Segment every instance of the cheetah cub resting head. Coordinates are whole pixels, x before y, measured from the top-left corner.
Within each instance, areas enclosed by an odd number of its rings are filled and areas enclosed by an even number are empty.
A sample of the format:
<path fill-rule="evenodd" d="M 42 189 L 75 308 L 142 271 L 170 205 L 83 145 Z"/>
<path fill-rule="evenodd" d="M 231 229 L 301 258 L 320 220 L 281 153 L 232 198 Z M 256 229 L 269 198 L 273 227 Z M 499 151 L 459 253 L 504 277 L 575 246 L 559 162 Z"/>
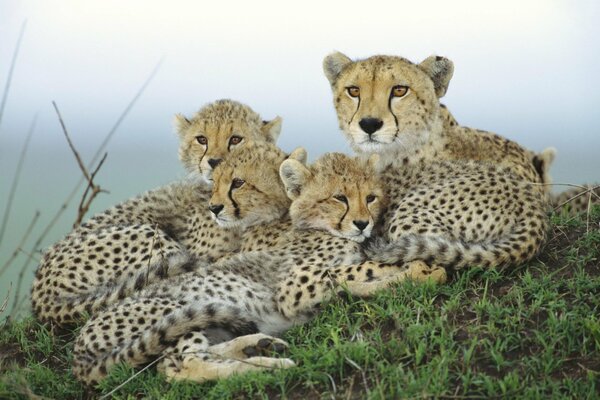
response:
<path fill-rule="evenodd" d="M 302 165 L 306 162 L 306 151 L 300 147 L 288 155 L 271 143 L 263 142 L 253 142 L 233 151 L 214 172 L 214 183 L 209 208 L 213 218 L 220 227 L 227 228 L 243 229 L 261 224 L 266 224 L 283 218 L 287 213 L 290 205 L 290 201 L 280 181 L 278 168 L 284 160 Z"/>
<path fill-rule="evenodd" d="M 275 143 L 281 131 L 282 118 L 278 117 L 270 121 L 263 121 L 259 115 L 249 107 L 238 102 L 224 99 L 216 101 L 207 105 L 202 108 L 189 119 L 181 114 L 175 115 L 175 127 L 180 138 L 179 157 L 186 169 L 193 173 L 199 174 L 206 182 L 211 183 L 214 169 L 230 151 L 251 141 L 263 141 Z"/>
<path fill-rule="evenodd" d="M 375 169 L 379 157 L 375 155 L 365 162 L 340 153 L 327 153 L 309 167 L 293 159 L 284 160 L 280 168 L 280 175 L 288 195 L 293 201 L 290 210 L 290 216 L 295 227 L 301 229 L 312 229 L 325 231 L 333 235 L 358 242 L 362 242 L 370 236 L 377 221 L 384 208 L 386 203 L 382 186 Z"/>

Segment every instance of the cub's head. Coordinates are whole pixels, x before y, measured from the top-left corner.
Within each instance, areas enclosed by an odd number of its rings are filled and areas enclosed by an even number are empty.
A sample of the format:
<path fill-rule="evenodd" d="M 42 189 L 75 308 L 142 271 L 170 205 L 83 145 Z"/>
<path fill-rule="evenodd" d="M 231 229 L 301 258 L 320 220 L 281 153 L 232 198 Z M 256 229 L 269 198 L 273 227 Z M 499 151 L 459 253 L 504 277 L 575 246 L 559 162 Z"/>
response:
<path fill-rule="evenodd" d="M 179 113 L 175 118 L 175 126 L 180 138 L 179 158 L 189 172 L 198 173 L 206 182 L 211 182 L 214 169 L 230 151 L 251 141 L 264 141 L 275 144 L 281 129 L 281 118 L 277 117 L 270 121 L 262 121 L 259 115 L 246 105 L 230 100 L 219 100 L 205 106 L 189 119 Z"/>
<path fill-rule="evenodd" d="M 338 153 L 328 153 L 308 167 L 295 160 L 289 159 L 282 162 L 280 169 L 280 175 L 289 197 L 293 200 L 290 210 L 292 221 L 297 228 L 322 230 L 336 236 L 360 242 L 369 237 L 385 205 L 385 199 L 383 190 L 374 168 L 377 158 L 375 154 L 367 162 Z"/>
<path fill-rule="evenodd" d="M 288 156 L 273 144 L 265 142 L 250 142 L 244 146 L 234 150 L 229 154 L 214 172 L 214 180 L 209 207 L 210 212 L 219 226 L 226 228 L 244 228 L 273 221 L 282 218 L 289 210 L 290 201 L 279 177 L 279 168 L 282 162 L 287 159 L 296 161 L 301 165 L 306 162 L 306 151 L 301 148 L 295 150 Z"/>
<path fill-rule="evenodd" d="M 341 53 L 337 52 L 327 56 L 323 63 L 324 71 L 331 85 L 340 126 L 356 152 L 374 152 L 378 153 L 392 151 L 410 152 L 425 144 L 431 131 L 435 129 L 439 118 L 439 98 L 445 94 L 453 72 L 453 62 L 443 57 L 431 56 L 418 65 L 400 57 L 388 56 L 374 56 L 364 60 L 354 61 Z"/>

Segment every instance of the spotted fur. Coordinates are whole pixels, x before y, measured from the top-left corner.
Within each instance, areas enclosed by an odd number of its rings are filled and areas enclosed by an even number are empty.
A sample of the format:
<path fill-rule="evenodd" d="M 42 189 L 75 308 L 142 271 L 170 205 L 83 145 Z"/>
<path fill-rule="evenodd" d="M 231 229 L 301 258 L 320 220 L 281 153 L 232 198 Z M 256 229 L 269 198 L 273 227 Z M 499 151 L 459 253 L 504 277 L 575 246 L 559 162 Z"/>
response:
<path fill-rule="evenodd" d="M 46 251 L 36 273 L 32 289 L 32 310 L 40 320 L 64 324 L 79 323 L 85 314 L 91 314 L 130 295 L 150 283 L 191 270 L 202 264 L 199 260 L 210 262 L 239 250 L 240 229 L 223 229 L 214 222 L 207 207 L 211 194 L 211 187 L 193 176 L 188 179 L 167 185 L 126 201 L 91 218 Z M 189 120 L 182 116 L 177 117 L 179 134 L 181 139 L 180 156 L 183 163 L 194 175 L 203 171 L 200 166 L 205 158 L 201 154 L 208 154 L 212 157 L 223 157 L 231 150 L 238 149 L 257 141 L 274 141 L 277 137 L 281 122 L 279 118 L 264 124 L 259 116 L 247 106 L 230 100 L 220 100 L 204 107 Z M 215 143 L 213 152 L 200 152 L 202 146 L 194 138 L 201 133 L 209 137 L 209 149 Z M 232 133 L 244 137 L 238 145 L 226 147 Z"/>
<path fill-rule="evenodd" d="M 265 348 L 280 348 L 286 344 L 274 337 L 295 324 L 303 323 L 313 316 L 317 306 L 343 287 L 360 296 L 368 296 L 394 282 L 405 279 L 444 281 L 444 270 L 430 268 L 419 262 L 399 265 L 383 264 L 365 261 L 357 240 L 338 227 L 340 212 L 365 218 L 367 214 L 376 222 L 382 209 L 371 199 L 369 203 L 365 197 L 373 193 L 383 196 L 383 191 L 368 164 L 339 154 L 328 155 L 310 167 L 305 166 L 306 153 L 298 149 L 288 156 L 269 143 L 256 143 L 235 151 L 216 169 L 211 205 L 235 203 L 226 222 L 246 227 L 242 236 L 243 253 L 222 259 L 211 265 L 152 284 L 122 302 L 94 315 L 82 329 L 75 343 L 73 372 L 81 380 L 89 384 L 101 380 L 116 363 L 123 362 L 137 367 L 161 357 L 158 367 L 170 380 L 189 379 L 201 382 L 251 370 L 263 370 L 267 367 L 287 368 L 294 365 L 293 361 L 264 354 Z M 268 200 L 278 211 L 279 218 L 263 225 L 249 226 L 251 208 L 260 207 Z M 304 207 L 315 208 L 325 222 L 319 223 L 317 215 L 304 213 Z M 341 207 L 333 197 L 341 194 L 347 197 L 346 207 Z M 318 208 L 314 205 L 326 202 L 330 206 Z M 233 184 L 235 179 L 243 179 L 243 185 Z M 293 211 L 291 219 L 286 212 L 291 205 Z M 279 168 L 281 180 L 274 180 Z M 317 198 L 317 187 L 324 181 Z M 311 220 L 309 224 L 304 223 L 305 216 Z"/>
<path fill-rule="evenodd" d="M 364 156 L 374 153 L 380 155 L 381 179 L 385 182 L 390 203 L 384 217 L 383 238 L 371 247 L 369 253 L 373 260 L 385 262 L 404 262 L 421 259 L 433 266 L 462 268 L 473 264 L 489 267 L 519 264 L 532 258 L 540 249 L 545 240 L 548 223 L 546 215 L 547 186 L 541 183 L 550 177 L 535 159 L 536 154 L 501 136 L 460 126 L 438 99 L 446 93 L 454 68 L 452 62 L 444 57 L 432 56 L 417 65 L 401 57 L 375 56 L 354 62 L 340 52 L 325 57 L 324 69 L 333 90 L 334 102 L 341 128 L 356 152 Z M 544 153 L 550 162 L 552 153 Z"/>

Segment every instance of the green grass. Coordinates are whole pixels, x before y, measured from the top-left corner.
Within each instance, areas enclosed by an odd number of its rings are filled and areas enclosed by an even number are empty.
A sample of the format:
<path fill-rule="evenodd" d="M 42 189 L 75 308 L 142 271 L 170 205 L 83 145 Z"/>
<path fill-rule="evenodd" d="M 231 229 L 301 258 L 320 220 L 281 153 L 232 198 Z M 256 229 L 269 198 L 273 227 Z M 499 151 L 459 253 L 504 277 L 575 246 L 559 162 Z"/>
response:
<path fill-rule="evenodd" d="M 502 271 L 473 269 L 454 274 L 446 286 L 405 283 L 381 292 L 371 300 L 336 298 L 309 324 L 293 329 L 284 336 L 292 345 L 286 354 L 300 365 L 288 370 L 249 374 L 206 384 L 168 383 L 149 368 L 110 395 L 121 399 L 148 398 L 180 399 L 277 398 L 307 399 L 318 398 L 479 398 L 483 397 L 538 398 L 598 398 L 600 391 L 600 207 L 592 213 L 588 226 L 586 219 L 570 219 L 565 216 L 553 216 L 553 231 L 542 255 L 527 266 Z M 69 369 L 73 334 L 52 332 L 29 318 L 6 326 L 0 332 L 0 356 L 1 360 L 0 398 L 28 398 L 36 395 L 54 398 L 96 398 L 109 393 L 135 372 L 124 366 L 117 369 L 97 388 L 85 388 L 74 379 Z"/>

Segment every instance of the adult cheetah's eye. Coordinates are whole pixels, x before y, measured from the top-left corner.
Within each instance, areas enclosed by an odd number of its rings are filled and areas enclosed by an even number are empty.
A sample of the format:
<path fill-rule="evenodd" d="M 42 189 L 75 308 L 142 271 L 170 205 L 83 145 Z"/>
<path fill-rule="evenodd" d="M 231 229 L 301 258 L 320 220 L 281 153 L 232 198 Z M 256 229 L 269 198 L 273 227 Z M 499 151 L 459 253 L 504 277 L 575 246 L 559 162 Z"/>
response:
<path fill-rule="evenodd" d="M 406 95 L 408 93 L 409 89 L 407 86 L 397 85 L 392 88 L 392 96 L 395 97 L 402 97 Z"/>
<path fill-rule="evenodd" d="M 348 200 L 346 196 L 344 195 L 334 195 L 333 198 L 343 203 L 346 203 L 347 205 Z"/>
<path fill-rule="evenodd" d="M 232 180 L 231 187 L 232 189 L 236 189 L 239 188 L 244 185 L 245 181 L 241 179 L 237 178 L 235 178 Z"/>
<path fill-rule="evenodd" d="M 231 136 L 229 140 L 229 145 L 236 145 L 242 142 L 243 138 L 241 136 L 233 135 L 235 136 Z"/>
<path fill-rule="evenodd" d="M 376 196 L 371 194 L 370 196 L 369 194 L 366 198 L 367 203 L 372 203 L 374 200 L 375 202 Z"/>
<path fill-rule="evenodd" d="M 206 137 L 202 135 L 198 135 L 200 136 L 196 136 L 196 139 L 198 143 L 202 145 L 206 145 L 208 141 Z"/>
<path fill-rule="evenodd" d="M 351 86 L 346 88 L 349 95 L 354 98 L 359 97 L 360 93 L 360 89 L 358 87 L 354 86 Z"/>

